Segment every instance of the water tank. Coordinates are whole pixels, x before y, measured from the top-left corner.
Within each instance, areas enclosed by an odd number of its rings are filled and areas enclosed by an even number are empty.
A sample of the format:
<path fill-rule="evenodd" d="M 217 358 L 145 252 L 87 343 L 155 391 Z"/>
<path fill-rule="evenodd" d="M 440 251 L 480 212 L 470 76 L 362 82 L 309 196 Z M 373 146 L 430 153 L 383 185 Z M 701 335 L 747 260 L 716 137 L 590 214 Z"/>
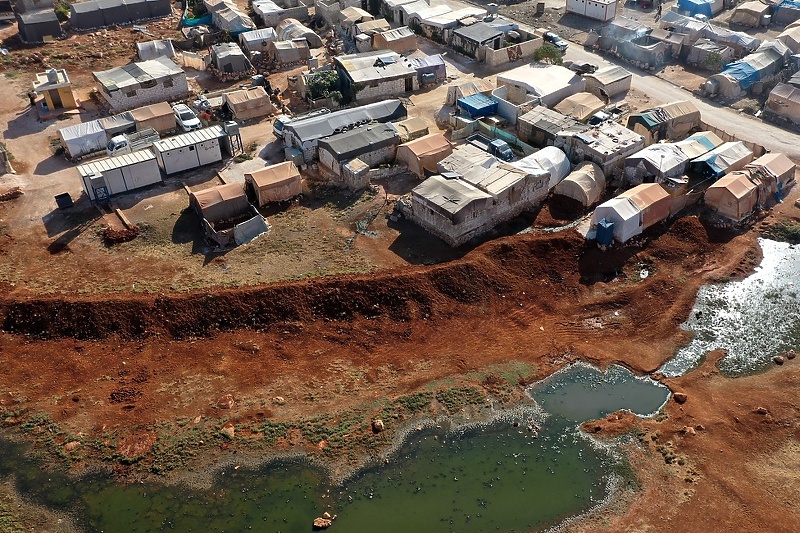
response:
<path fill-rule="evenodd" d="M 46 71 L 47 79 L 48 77 L 48 82 L 52 84 L 56 84 L 59 83 L 59 78 L 57 70 L 53 68 L 51 68 Z"/>
<path fill-rule="evenodd" d="M 497 3 L 489 3 L 487 4 L 486 5 L 487 14 L 493 17 L 497 15 L 498 13 L 499 7 Z"/>
<path fill-rule="evenodd" d="M 239 135 L 239 124 L 235 121 L 225 121 L 223 127 L 224 131 L 229 135 Z"/>
<path fill-rule="evenodd" d="M 613 235 L 614 223 L 607 220 L 604 218 L 598 222 L 596 230 L 596 240 L 599 245 L 608 246 L 612 244 L 613 239 Z"/>

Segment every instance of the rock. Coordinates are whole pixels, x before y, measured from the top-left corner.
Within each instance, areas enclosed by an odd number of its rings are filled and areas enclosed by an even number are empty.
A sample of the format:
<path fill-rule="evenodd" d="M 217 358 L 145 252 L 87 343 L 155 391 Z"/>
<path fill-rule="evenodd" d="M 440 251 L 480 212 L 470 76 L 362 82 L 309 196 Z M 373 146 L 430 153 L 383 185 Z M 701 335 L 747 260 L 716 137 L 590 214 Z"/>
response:
<path fill-rule="evenodd" d="M 700 431 L 704 431 L 705 429 L 704 425 L 700 424 L 698 424 L 695 426 L 695 430 Z"/>
<path fill-rule="evenodd" d="M 317 444 L 318 449 L 324 449 L 328 446 L 328 442 L 324 439 L 321 439 Z"/>
<path fill-rule="evenodd" d="M 67 452 L 71 452 L 76 450 L 79 449 L 82 445 L 80 442 L 76 441 L 71 441 L 65 444 L 64 443 L 63 449 Z"/>
<path fill-rule="evenodd" d="M 202 418 L 202 417 L 200 414 L 193 419 L 193 424 L 195 424 L 195 425 L 201 422 Z"/>
<path fill-rule="evenodd" d="M 772 360 L 777 365 L 783 365 L 785 361 L 785 358 L 782 356 L 777 355 L 779 356 L 774 356 Z"/>
<path fill-rule="evenodd" d="M 688 400 L 688 396 L 686 393 L 680 392 L 674 392 L 673 397 L 674 401 L 679 404 L 683 404 Z"/>
<path fill-rule="evenodd" d="M 325 519 L 331 519 L 331 515 L 327 512 L 324 512 L 322 516 Z"/>
<path fill-rule="evenodd" d="M 664 377 L 663 373 L 659 372 L 655 372 L 650 375 L 650 379 L 654 381 L 661 381 L 665 378 Z"/>
<path fill-rule="evenodd" d="M 313 524 L 314 529 L 326 529 L 332 525 L 332 520 L 320 517 L 314 519 Z"/>
<path fill-rule="evenodd" d="M 226 394 L 219 399 L 217 403 L 217 407 L 221 409 L 231 409 L 234 405 L 234 399 L 232 394 Z"/>
<path fill-rule="evenodd" d="M 681 434 L 685 435 L 686 436 L 692 436 L 696 435 L 696 429 L 690 426 L 684 426 L 681 430 Z"/>
<path fill-rule="evenodd" d="M 372 428 L 374 433 L 379 433 L 385 430 L 385 426 L 384 422 L 380 419 L 375 419 L 372 423 Z"/>
<path fill-rule="evenodd" d="M 276 405 L 281 406 L 285 405 L 286 401 L 282 396 L 275 396 L 272 401 Z"/>
<path fill-rule="evenodd" d="M 233 424 L 231 423 L 226 423 L 220 431 L 221 434 L 231 439 L 233 439 L 235 435 L 235 428 Z"/>
<path fill-rule="evenodd" d="M 796 355 L 796 352 L 793 350 L 789 350 L 785 355 L 786 359 L 791 360 L 795 359 Z"/>
<path fill-rule="evenodd" d="M 756 408 L 754 412 L 757 414 L 764 415 L 766 415 L 770 412 L 765 408 L 760 406 Z"/>

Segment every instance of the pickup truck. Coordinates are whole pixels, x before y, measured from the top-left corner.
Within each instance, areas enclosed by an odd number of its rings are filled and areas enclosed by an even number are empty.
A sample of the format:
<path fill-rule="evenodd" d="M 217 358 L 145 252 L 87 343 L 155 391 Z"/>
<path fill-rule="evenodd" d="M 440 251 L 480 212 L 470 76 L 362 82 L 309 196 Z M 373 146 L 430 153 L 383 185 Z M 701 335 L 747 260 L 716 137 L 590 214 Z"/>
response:
<path fill-rule="evenodd" d="M 309 118 L 330 113 L 330 109 L 324 108 L 315 109 L 304 113 L 293 115 L 280 115 L 275 118 L 273 122 L 273 133 L 277 139 L 282 139 L 285 126 L 292 122 L 306 118 Z"/>
<path fill-rule="evenodd" d="M 159 135 L 154 128 L 147 128 L 133 133 L 114 136 L 108 143 L 106 149 L 107 155 L 111 157 L 130 153 L 150 147 L 155 142 L 161 139 Z"/>
<path fill-rule="evenodd" d="M 513 159 L 514 155 L 512 150 L 508 143 L 500 139 L 491 140 L 479 134 L 477 134 L 468 138 L 469 143 L 505 161 L 510 161 Z"/>

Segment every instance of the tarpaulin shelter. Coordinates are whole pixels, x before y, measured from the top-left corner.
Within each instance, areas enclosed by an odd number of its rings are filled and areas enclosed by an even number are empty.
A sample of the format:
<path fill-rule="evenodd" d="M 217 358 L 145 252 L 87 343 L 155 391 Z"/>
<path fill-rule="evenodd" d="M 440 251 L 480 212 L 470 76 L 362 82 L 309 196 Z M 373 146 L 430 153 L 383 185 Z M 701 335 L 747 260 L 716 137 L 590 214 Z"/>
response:
<path fill-rule="evenodd" d="M 535 175 L 543 171 L 550 175 L 548 190 L 554 187 L 570 173 L 571 169 L 571 165 L 565 153 L 560 149 L 552 146 L 548 146 L 509 165 L 531 174 Z"/>
<path fill-rule="evenodd" d="M 750 179 L 750 171 L 735 171 L 717 180 L 707 188 L 704 194 L 705 205 L 721 216 L 738 222 L 750 215 L 754 210 L 758 202 L 758 187 Z"/>
<path fill-rule="evenodd" d="M 273 61 L 282 65 L 306 60 L 310 58 L 311 54 L 308 43 L 304 38 L 292 41 L 272 41 L 267 44 L 267 57 L 269 61 Z"/>
<path fill-rule="evenodd" d="M 377 50 L 391 50 L 397 53 L 401 54 L 417 50 L 417 44 L 416 35 L 412 30 L 405 26 L 387 31 L 377 33 L 373 35 L 373 48 Z"/>
<path fill-rule="evenodd" d="M 260 52 L 266 55 L 269 43 L 277 39 L 277 35 L 274 29 L 270 27 L 251 31 L 244 32 L 239 35 L 239 44 L 247 51 L 248 55 L 254 52 Z"/>
<path fill-rule="evenodd" d="M 287 161 L 244 174 L 245 183 L 255 198 L 259 206 L 263 206 L 270 202 L 277 202 L 291 199 L 301 194 L 302 190 L 302 179 L 299 171 L 293 162 Z"/>
<path fill-rule="evenodd" d="M 165 39 L 163 40 L 156 40 L 136 43 L 137 53 L 141 61 L 164 57 L 172 58 L 176 56 L 174 48 L 170 39 Z"/>
<path fill-rule="evenodd" d="M 696 133 L 685 139 L 674 143 L 690 160 L 703 155 L 723 144 L 723 142 L 715 133 L 708 131 Z"/>
<path fill-rule="evenodd" d="M 253 0 L 252 5 L 254 13 L 260 17 L 264 25 L 268 28 L 275 28 L 280 22 L 284 15 L 285 9 L 271 0 Z"/>
<path fill-rule="evenodd" d="M 401 143 L 406 143 L 429 134 L 429 129 L 427 124 L 421 117 L 411 117 L 398 122 L 392 123 L 399 135 Z"/>
<path fill-rule="evenodd" d="M 724 9 L 724 5 L 723 0 L 678 0 L 677 5 L 678 12 L 687 16 L 694 17 L 697 15 L 704 15 L 710 19 Z"/>
<path fill-rule="evenodd" d="M 150 13 L 150 18 L 162 17 L 170 15 L 172 13 L 171 0 L 147 0 L 148 9 Z"/>
<path fill-rule="evenodd" d="M 687 56 L 686 62 L 693 65 L 702 65 L 703 61 L 712 53 L 719 55 L 722 61 L 723 66 L 729 64 L 733 59 L 734 55 L 732 49 L 724 44 L 716 43 L 707 39 L 700 39 L 693 45 L 692 45 Z"/>
<path fill-rule="evenodd" d="M 693 129 L 699 126 L 701 117 L 699 111 L 694 104 L 689 101 L 677 101 L 630 115 L 627 122 L 627 127 L 645 138 L 645 143 L 649 144 L 665 138 L 670 139 L 681 138 Z"/>
<path fill-rule="evenodd" d="M 673 11 L 666 11 L 659 21 L 659 27 L 672 30 L 687 35 L 688 43 L 693 43 L 700 38 L 705 38 L 718 43 L 725 44 L 736 50 L 737 54 L 755 50 L 761 44 L 761 40 L 746 33 L 734 31 L 689 17 L 685 16 Z"/>
<path fill-rule="evenodd" d="M 775 39 L 782 43 L 794 54 L 800 53 L 800 26 L 794 26 L 796 27 L 786 29 Z"/>
<path fill-rule="evenodd" d="M 419 57 L 411 59 L 411 66 L 416 70 L 418 79 L 420 85 L 433 82 L 438 82 L 447 78 L 446 66 L 445 62 L 441 54 L 435 54 L 433 55 Z"/>
<path fill-rule="evenodd" d="M 770 93 L 767 100 L 765 108 L 765 114 L 772 118 L 780 118 L 791 122 L 795 124 L 800 124 L 800 89 L 792 85 L 783 83 L 778 83 Z"/>
<path fill-rule="evenodd" d="M 455 81 L 447 87 L 446 105 L 454 106 L 458 99 L 480 93 L 488 96 L 495 87 L 489 81 L 477 78 L 473 79 Z"/>
<path fill-rule="evenodd" d="M 566 116 L 572 117 L 581 122 L 585 122 L 596 113 L 605 107 L 605 103 L 596 96 L 588 92 L 582 92 L 569 96 L 556 105 L 554 109 Z"/>
<path fill-rule="evenodd" d="M 84 2 L 70 4 L 70 26 L 77 30 L 84 30 L 105 27 L 105 21 L 101 10 L 96 0 L 92 0 Z"/>
<path fill-rule="evenodd" d="M 323 46 L 320 36 L 297 20 L 292 18 L 288 18 L 281 21 L 275 30 L 278 36 L 278 40 L 283 41 L 304 38 L 308 41 L 309 47 L 314 48 L 318 48 Z"/>
<path fill-rule="evenodd" d="M 800 2 L 790 0 L 786 0 L 773 7 L 772 22 L 781 25 L 788 25 L 800 19 Z"/>
<path fill-rule="evenodd" d="M 238 121 L 243 121 L 258 117 L 264 116 L 274 112 L 275 108 L 271 101 L 269 96 L 263 87 L 255 87 L 247 89 L 239 90 L 223 94 L 223 105 L 226 105 L 231 112 L 234 118 Z"/>
<path fill-rule="evenodd" d="M 537 106 L 518 118 L 517 125 L 517 132 L 520 139 L 524 142 L 541 146 L 552 145 L 560 132 L 578 132 L 586 128 L 576 120 L 544 106 Z"/>
<path fill-rule="evenodd" d="M 42 10 L 25 12 L 16 15 L 19 34 L 21 41 L 28 43 L 37 43 L 55 39 L 64 35 L 58 19 L 53 9 L 44 9 Z"/>
<path fill-rule="evenodd" d="M 370 36 L 391 30 L 391 26 L 389 22 L 382 18 L 364 21 L 355 24 L 351 31 L 354 37 L 363 34 Z"/>
<path fill-rule="evenodd" d="M 636 185 L 646 182 L 659 182 L 671 177 L 675 177 L 683 174 L 689 159 L 677 145 L 670 143 L 657 143 L 649 146 L 627 158 L 624 165 L 624 175 L 626 184 Z"/>
<path fill-rule="evenodd" d="M 581 203 L 584 207 L 588 207 L 598 201 L 604 193 L 606 185 L 606 180 L 601 168 L 596 163 L 590 162 L 584 162 L 578 165 L 576 169 L 554 187 L 554 194 L 568 197 Z"/>
<path fill-rule="evenodd" d="M 252 69 L 252 65 L 239 46 L 235 43 L 228 42 L 216 44 L 211 47 L 211 61 L 218 70 L 225 73 L 243 72 Z"/>
<path fill-rule="evenodd" d="M 766 4 L 759 1 L 749 1 L 738 5 L 735 9 L 729 20 L 729 24 L 736 24 L 744 26 L 756 28 L 760 27 L 764 16 L 768 14 L 770 7 Z"/>
<path fill-rule="evenodd" d="M 641 227 L 642 231 L 668 218 L 670 214 L 671 201 L 671 197 L 667 191 L 660 185 L 655 183 L 645 183 L 632 188 L 618 195 L 618 198 L 628 198 L 640 210 L 641 216 Z"/>
<path fill-rule="evenodd" d="M 226 2 L 216 4 L 213 10 L 209 9 L 211 11 L 213 24 L 220 29 L 228 32 L 233 36 L 237 36 L 241 33 L 257 29 L 256 25 L 249 16 L 239 10 L 235 4 Z"/>
<path fill-rule="evenodd" d="M 171 107 L 166 101 L 150 105 L 137 108 L 130 111 L 131 116 L 133 117 L 136 123 L 136 130 L 142 130 L 148 128 L 152 128 L 161 134 L 171 132 L 176 129 L 176 119 Z"/>
<path fill-rule="evenodd" d="M 478 118 L 492 115 L 497 113 L 498 106 L 498 102 L 492 98 L 480 93 L 461 98 L 457 101 L 457 105 L 460 109 L 469 114 L 471 118 Z"/>
<path fill-rule="evenodd" d="M 592 215 L 590 223 L 592 227 L 596 227 L 603 220 L 613 224 L 613 236 L 618 242 L 623 243 L 642 233 L 642 220 L 641 211 L 633 202 L 630 198 L 624 197 L 615 197 L 603 203 L 596 207 Z"/>
<path fill-rule="evenodd" d="M 746 164 L 751 162 L 753 157 L 753 153 L 742 141 L 731 141 L 723 144 L 701 156 L 696 158 L 689 162 L 686 172 L 695 177 L 706 179 L 711 178 L 718 178 L 729 172 L 743 168 Z"/>
<path fill-rule="evenodd" d="M 424 177 L 427 171 L 431 173 L 435 172 L 437 168 L 437 164 L 453 152 L 453 148 L 450 142 L 440 133 L 433 133 L 419 138 L 399 146 L 397 150 L 396 162 L 405 164 L 410 172 L 419 177 Z"/>
<path fill-rule="evenodd" d="M 125 133 L 129 133 L 136 130 L 136 122 L 131 112 L 124 112 L 122 113 L 98 119 L 106 134 L 109 139 L 114 136 Z"/>
<path fill-rule="evenodd" d="M 98 151 L 105 150 L 108 140 L 105 130 L 97 119 L 96 120 L 78 124 L 60 129 L 58 132 L 61 143 L 70 158 L 77 158 Z"/>

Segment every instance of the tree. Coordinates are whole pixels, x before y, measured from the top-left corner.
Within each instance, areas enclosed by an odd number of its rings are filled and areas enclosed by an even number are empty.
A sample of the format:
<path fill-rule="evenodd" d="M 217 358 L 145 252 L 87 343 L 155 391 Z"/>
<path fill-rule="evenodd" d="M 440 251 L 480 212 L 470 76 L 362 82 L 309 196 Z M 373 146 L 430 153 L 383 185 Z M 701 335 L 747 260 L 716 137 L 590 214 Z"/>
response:
<path fill-rule="evenodd" d="M 561 50 L 550 44 L 544 44 L 536 49 L 533 54 L 533 59 L 538 62 L 543 62 L 556 65 L 561 65 L 563 60 Z"/>
<path fill-rule="evenodd" d="M 337 103 L 341 103 L 342 99 L 340 78 L 336 70 L 332 70 L 316 72 L 308 81 L 307 86 L 307 93 L 312 100 L 330 97 L 334 99 Z"/>
<path fill-rule="evenodd" d="M 724 67 L 724 62 L 722 56 L 717 52 L 711 52 L 700 62 L 700 66 L 705 69 L 711 71 L 715 73 L 721 72 Z"/>

